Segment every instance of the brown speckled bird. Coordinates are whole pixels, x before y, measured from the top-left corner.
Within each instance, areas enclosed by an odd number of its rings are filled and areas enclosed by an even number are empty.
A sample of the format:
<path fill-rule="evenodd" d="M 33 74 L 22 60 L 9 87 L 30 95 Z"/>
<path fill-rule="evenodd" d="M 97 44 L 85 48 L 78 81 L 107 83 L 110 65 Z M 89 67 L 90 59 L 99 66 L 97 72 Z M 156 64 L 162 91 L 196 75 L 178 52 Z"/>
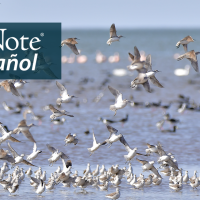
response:
<path fill-rule="evenodd" d="M 187 44 L 191 42 L 194 42 L 194 40 L 191 36 L 187 36 L 181 40 L 178 42 L 177 41 L 176 47 L 179 48 L 180 46 L 180 44 L 182 44 L 184 48 L 185 52 L 187 52 Z"/>
<path fill-rule="evenodd" d="M 4 87 L 4 89 L 8 92 L 12 92 L 12 94 L 14 94 L 16 96 L 20 96 L 19 92 L 18 91 L 14 85 L 11 81 L 5 80 L 6 81 L 2 81 L 0 84 L 0 87 Z"/>
<path fill-rule="evenodd" d="M 196 72 L 199 72 L 198 65 L 198 63 L 196 55 L 200 54 L 200 52 L 195 52 L 194 50 L 190 50 L 192 51 L 186 52 L 186 53 L 182 55 L 177 58 L 178 61 L 184 59 L 182 58 L 187 58 L 191 63 L 192 66 Z"/>
<path fill-rule="evenodd" d="M 68 46 L 77 56 L 79 53 L 75 45 L 76 44 L 77 44 L 79 43 L 75 40 L 79 40 L 76 38 L 69 38 L 67 39 L 62 41 L 61 43 L 61 47 L 65 45 L 64 44 Z"/>

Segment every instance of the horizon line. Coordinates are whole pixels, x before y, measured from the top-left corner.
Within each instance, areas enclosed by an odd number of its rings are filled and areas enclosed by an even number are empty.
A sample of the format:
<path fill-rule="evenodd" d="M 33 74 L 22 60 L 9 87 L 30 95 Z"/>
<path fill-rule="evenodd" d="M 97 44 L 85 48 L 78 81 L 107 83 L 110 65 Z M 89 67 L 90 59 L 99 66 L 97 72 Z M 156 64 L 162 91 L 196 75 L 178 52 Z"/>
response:
<path fill-rule="evenodd" d="M 132 27 L 134 28 L 130 27 L 118 27 L 117 30 L 189 30 L 187 29 L 195 30 L 199 30 L 200 28 L 200 27 Z M 62 27 L 62 30 L 70 30 L 68 29 L 73 30 L 109 30 L 109 28 L 103 27 L 67 27 L 69 28 L 65 27 Z"/>

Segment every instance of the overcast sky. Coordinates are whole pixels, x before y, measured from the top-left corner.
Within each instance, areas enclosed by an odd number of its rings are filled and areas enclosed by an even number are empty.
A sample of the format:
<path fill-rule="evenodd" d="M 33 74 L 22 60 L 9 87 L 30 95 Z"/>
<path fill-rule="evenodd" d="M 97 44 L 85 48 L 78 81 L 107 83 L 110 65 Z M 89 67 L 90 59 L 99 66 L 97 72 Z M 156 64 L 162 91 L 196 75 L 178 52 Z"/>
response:
<path fill-rule="evenodd" d="M 200 0 L 69 0 L 0 0 L 0 16 L 1 22 L 61 22 L 64 29 L 69 28 L 108 28 L 113 23 L 115 23 L 117 28 L 200 28 Z"/>

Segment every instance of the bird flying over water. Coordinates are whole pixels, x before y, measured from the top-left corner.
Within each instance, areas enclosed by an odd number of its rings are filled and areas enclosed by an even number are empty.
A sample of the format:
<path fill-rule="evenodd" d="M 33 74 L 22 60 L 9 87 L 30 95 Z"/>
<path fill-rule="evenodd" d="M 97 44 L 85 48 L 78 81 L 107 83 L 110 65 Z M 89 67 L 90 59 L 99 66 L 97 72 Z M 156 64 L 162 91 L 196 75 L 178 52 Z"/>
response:
<path fill-rule="evenodd" d="M 10 92 L 16 96 L 20 96 L 19 92 L 18 91 L 14 85 L 12 81 L 6 80 L 1 82 L 0 83 L 0 87 L 4 87 L 4 89 L 8 92 Z"/>
<path fill-rule="evenodd" d="M 108 41 L 107 42 L 108 45 L 111 45 L 112 42 L 119 41 L 120 38 L 124 36 L 119 35 L 118 37 L 117 35 L 116 31 L 117 33 L 115 26 L 115 24 L 113 23 L 110 28 L 110 37 Z"/>
<path fill-rule="evenodd" d="M 194 42 L 194 39 L 190 36 L 189 35 L 187 36 L 178 42 L 177 41 L 176 47 L 179 48 L 181 44 L 182 44 L 185 51 L 186 53 L 187 51 L 187 44 L 191 43 L 189 42 Z"/>
<path fill-rule="evenodd" d="M 179 61 L 185 58 L 186 58 L 190 61 L 192 66 L 196 72 L 199 72 L 198 64 L 197 55 L 200 54 L 200 52 L 195 52 L 194 50 L 190 50 L 192 51 L 187 52 L 184 54 L 179 56 L 177 59 Z"/>
<path fill-rule="evenodd" d="M 24 136 L 28 138 L 31 142 L 36 143 L 36 142 L 29 130 L 32 126 L 35 126 L 33 123 L 29 125 L 26 124 L 26 120 L 22 120 L 18 125 L 18 126 L 17 128 L 13 130 L 16 134 L 19 134 L 20 132 L 23 133 Z"/>
<path fill-rule="evenodd" d="M 8 146 L 10 150 L 10 151 L 12 154 L 15 161 L 14 164 L 23 163 L 27 165 L 34 166 L 36 166 L 30 163 L 24 159 L 22 158 L 26 155 L 23 154 L 19 155 L 11 146 L 8 142 Z"/>
<path fill-rule="evenodd" d="M 142 67 L 144 68 L 140 69 L 144 71 L 140 71 L 138 75 L 131 83 L 131 87 L 133 88 L 137 87 L 138 84 L 142 84 L 144 87 L 146 91 L 151 92 L 151 91 L 149 83 L 148 79 L 149 80 L 155 85 L 158 87 L 163 88 L 163 87 L 157 79 L 156 80 L 155 74 L 160 71 L 157 70 L 153 71 L 152 68 L 151 59 L 151 55 L 148 55 L 146 58 L 146 66 L 148 67 Z"/>
<path fill-rule="evenodd" d="M 54 113 L 49 117 L 53 120 L 56 119 L 58 117 L 60 117 L 64 115 L 71 117 L 75 117 L 73 115 L 69 115 L 67 111 L 63 110 L 61 110 L 61 111 L 54 108 L 53 105 L 51 105 L 50 103 L 49 108 L 51 111 L 52 112 Z"/>
<path fill-rule="evenodd" d="M 115 113 L 114 117 L 115 116 L 118 109 L 120 109 L 124 108 L 127 104 L 127 103 L 131 103 L 132 102 L 126 99 L 123 100 L 122 98 L 122 94 L 117 90 L 114 88 L 110 86 L 108 86 L 108 88 L 110 91 L 115 97 L 115 104 L 110 106 L 110 110 L 115 112 Z"/>
<path fill-rule="evenodd" d="M 133 71 L 133 70 L 137 70 L 139 73 L 141 69 L 145 67 L 144 66 L 146 62 L 147 61 L 143 61 L 139 60 L 141 59 L 140 53 L 137 47 L 135 45 L 134 50 L 134 54 L 133 56 L 130 52 L 129 54 L 129 58 L 130 57 L 132 61 L 131 65 L 127 66 L 128 70 Z"/>
<path fill-rule="evenodd" d="M 65 45 L 67 45 L 77 56 L 79 53 L 77 49 L 75 44 L 77 44 L 79 43 L 75 40 L 78 40 L 78 38 L 69 38 L 67 39 L 62 41 L 61 43 L 61 47 Z"/>
<path fill-rule="evenodd" d="M 57 81 L 56 80 L 56 84 L 60 91 L 60 94 L 61 98 L 58 98 L 56 101 L 56 102 L 59 106 L 63 103 L 68 103 L 71 99 L 75 97 L 76 96 L 70 95 L 68 94 L 67 90 L 62 84 Z"/>
<path fill-rule="evenodd" d="M 90 157 L 94 152 L 95 151 L 102 145 L 106 144 L 106 142 L 101 143 L 97 143 L 94 133 L 93 131 L 93 145 L 90 149 L 89 147 L 88 150 L 91 154 L 90 153 Z"/>

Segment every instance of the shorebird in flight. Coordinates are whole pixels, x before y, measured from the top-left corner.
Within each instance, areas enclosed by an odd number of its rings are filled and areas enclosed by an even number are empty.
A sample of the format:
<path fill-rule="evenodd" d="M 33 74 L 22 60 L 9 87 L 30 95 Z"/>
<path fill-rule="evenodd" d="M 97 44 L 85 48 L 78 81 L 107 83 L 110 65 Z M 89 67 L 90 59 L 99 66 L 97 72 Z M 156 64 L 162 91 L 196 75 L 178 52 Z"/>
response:
<path fill-rule="evenodd" d="M 18 125 L 19 126 L 15 129 L 13 131 L 18 134 L 21 132 L 22 132 L 24 136 L 28 138 L 31 142 L 36 143 L 36 142 L 29 130 L 31 127 L 35 126 L 37 126 L 33 124 L 33 123 L 29 125 L 26 124 L 26 120 L 22 120 Z"/>
<path fill-rule="evenodd" d="M 108 41 L 107 42 L 108 45 L 111 45 L 112 42 L 119 41 L 120 38 L 124 36 L 118 35 L 120 36 L 117 36 L 116 31 L 115 24 L 113 23 L 110 28 L 110 37 Z"/>
<path fill-rule="evenodd" d="M 158 153 L 160 157 L 159 156 L 158 163 L 159 163 L 164 161 L 168 163 L 167 164 L 174 168 L 174 169 L 179 170 L 179 169 L 176 164 L 172 159 L 170 155 L 167 155 L 167 154 L 163 149 L 160 143 L 158 141 L 157 150 L 158 148 Z"/>
<path fill-rule="evenodd" d="M 2 143 L 7 140 L 11 140 L 13 142 L 21 142 L 10 135 L 12 134 L 15 134 L 17 132 L 13 130 L 14 131 L 7 131 L 4 126 L 3 126 L 1 122 L 0 123 L 0 131 L 2 135 L 2 137 L 0 137 L 0 146 L 1 144 Z"/>
<path fill-rule="evenodd" d="M 74 53 L 77 55 L 79 54 L 79 51 L 77 49 L 75 44 L 77 44 L 79 43 L 75 40 L 78 40 L 78 38 L 69 38 L 67 39 L 62 41 L 61 43 L 61 47 L 65 45 L 67 45 L 73 52 Z"/>
<path fill-rule="evenodd" d="M 132 150 L 123 136 L 121 137 L 119 138 L 121 139 L 119 139 L 121 143 L 125 146 L 125 148 L 128 153 L 128 155 L 124 155 L 125 161 L 130 163 L 130 161 L 137 155 L 139 155 L 148 156 L 140 153 L 137 153 L 137 147 L 133 149 Z"/>
<path fill-rule="evenodd" d="M 194 42 L 194 39 L 190 36 L 189 35 L 187 36 L 178 42 L 177 41 L 176 47 L 179 48 L 181 44 L 182 44 L 185 51 L 186 53 L 187 51 L 187 44 L 191 42 Z"/>
<path fill-rule="evenodd" d="M 1 82 L 0 83 L 0 87 L 4 87 L 4 89 L 8 92 L 10 92 L 16 96 L 20 96 L 19 92 L 18 91 L 14 85 L 12 81 L 6 80 Z"/>
<path fill-rule="evenodd" d="M 146 91 L 151 92 L 151 91 L 148 79 L 150 79 L 151 82 L 158 87 L 163 88 L 163 87 L 156 78 L 155 75 L 155 74 L 160 71 L 157 70 L 153 71 L 152 68 L 151 59 L 151 55 L 148 55 L 146 59 L 146 66 L 147 64 L 148 68 L 142 68 L 143 72 L 139 72 L 138 77 L 135 78 L 131 83 L 131 87 L 133 88 L 137 87 L 138 84 L 142 84 L 144 87 Z"/>
<path fill-rule="evenodd" d="M 108 86 L 108 88 L 110 91 L 115 97 L 115 103 L 114 105 L 110 105 L 110 110 L 115 112 L 114 116 L 115 116 L 118 109 L 120 109 L 124 108 L 127 104 L 127 103 L 131 103 L 132 102 L 126 99 L 123 100 L 122 98 L 122 94 L 117 90 L 114 88 L 110 86 Z"/>
<path fill-rule="evenodd" d="M 30 163 L 24 159 L 22 158 L 26 155 L 23 154 L 19 155 L 11 146 L 8 142 L 8 146 L 10 150 L 10 151 L 12 154 L 15 162 L 14 163 L 14 164 L 23 163 L 27 165 L 34 166 L 36 166 Z"/>
<path fill-rule="evenodd" d="M 70 132 L 66 137 L 64 141 L 65 141 L 65 145 L 70 144 L 74 143 L 72 144 L 76 145 L 78 143 L 78 139 L 76 138 L 76 134 L 73 134 L 73 136 Z"/>
<path fill-rule="evenodd" d="M 128 70 L 133 71 L 133 70 L 137 70 L 139 73 L 140 71 L 144 66 L 146 63 L 146 61 L 141 61 L 140 58 L 141 58 L 140 53 L 137 47 L 135 45 L 134 50 L 134 54 L 133 56 L 130 52 L 129 54 L 129 58 L 130 57 L 132 61 L 131 65 L 127 66 Z"/>
<path fill-rule="evenodd" d="M 118 130 L 114 128 L 109 125 L 107 125 L 107 128 L 110 133 L 110 134 L 109 138 L 104 141 L 108 144 L 110 144 L 109 148 L 110 146 L 111 148 L 112 143 L 113 143 L 119 140 L 123 135 L 121 134 L 117 135 L 115 134 L 119 131 Z"/>
<path fill-rule="evenodd" d="M 190 50 L 192 51 L 187 52 L 184 54 L 179 56 L 177 59 L 179 61 L 185 58 L 186 58 L 190 61 L 192 66 L 196 72 L 199 72 L 198 63 L 197 59 L 197 55 L 200 54 L 200 52 L 195 52 L 194 50 Z"/>
<path fill-rule="evenodd" d="M 68 103 L 71 99 L 75 97 L 76 99 L 76 97 L 72 95 L 68 95 L 67 89 L 60 83 L 57 81 L 56 80 L 56 84 L 60 91 L 60 94 L 61 98 L 58 98 L 56 102 L 58 106 L 59 104 L 59 106 L 63 103 Z"/>
<path fill-rule="evenodd" d="M 21 79 L 19 80 L 14 80 L 13 85 L 14 83 L 15 88 L 18 89 L 22 88 L 27 82 L 28 84 L 28 82 Z"/>
<path fill-rule="evenodd" d="M 90 149 L 89 147 L 88 150 L 91 154 L 90 153 L 90 157 L 94 152 L 95 151 L 102 145 L 105 145 L 107 143 L 105 142 L 101 143 L 97 143 L 94 133 L 93 131 L 93 145 Z"/>
<path fill-rule="evenodd" d="M 53 105 L 51 105 L 50 103 L 49 108 L 51 111 L 52 112 L 54 113 L 49 117 L 53 120 L 56 119 L 58 117 L 60 117 L 64 115 L 71 117 L 75 117 L 73 115 L 69 115 L 67 111 L 63 110 L 60 111 L 54 108 Z"/>
<path fill-rule="evenodd" d="M 137 158 L 135 159 L 143 165 L 142 168 L 145 172 L 146 171 L 150 170 L 158 177 L 162 178 L 158 171 L 154 166 L 153 163 L 154 165 L 154 161 L 150 161 L 150 162 L 144 160 L 140 160 Z"/>
<path fill-rule="evenodd" d="M 37 157 L 39 153 L 43 153 L 41 152 L 43 151 L 37 150 L 37 146 L 35 142 L 34 144 L 33 148 L 33 152 L 29 155 L 28 154 L 27 160 L 30 161 L 31 161 Z"/>
<path fill-rule="evenodd" d="M 148 143 L 146 143 L 146 144 L 148 148 L 145 150 L 148 155 L 150 155 L 152 153 L 157 153 L 158 155 L 158 151 L 157 146 L 152 145 Z"/>
<path fill-rule="evenodd" d="M 48 144 L 46 145 L 50 152 L 51 150 L 52 154 L 50 158 L 48 160 L 51 166 L 53 166 L 53 162 L 54 163 L 58 160 L 60 159 L 58 158 L 66 159 L 69 157 L 62 152 L 58 153 L 59 152 L 58 149 L 56 149 Z"/>
<path fill-rule="evenodd" d="M 13 166 L 15 162 L 15 160 L 12 156 L 8 154 L 8 150 L 6 150 L 0 149 L 0 160 L 6 160 L 6 161 L 11 163 Z"/>

